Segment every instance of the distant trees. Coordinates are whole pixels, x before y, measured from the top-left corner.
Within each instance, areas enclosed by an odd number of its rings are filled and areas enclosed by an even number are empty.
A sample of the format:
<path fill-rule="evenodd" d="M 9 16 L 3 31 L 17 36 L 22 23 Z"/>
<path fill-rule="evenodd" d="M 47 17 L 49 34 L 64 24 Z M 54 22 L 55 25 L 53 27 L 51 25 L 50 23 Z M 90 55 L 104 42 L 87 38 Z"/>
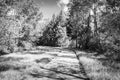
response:
<path fill-rule="evenodd" d="M 45 31 L 43 32 L 43 36 L 41 37 L 40 38 L 37 44 L 39 45 L 40 43 L 40 45 L 53 46 L 57 46 L 57 39 L 60 37 L 57 35 L 58 27 L 59 22 L 56 20 L 55 15 L 53 15 L 52 19 L 46 27 Z"/>
<path fill-rule="evenodd" d="M 62 45 L 64 41 L 65 40 L 61 40 L 65 38 L 64 36 L 66 36 L 65 31 L 65 29 L 61 26 L 63 25 L 62 12 L 57 16 L 53 15 L 52 19 L 51 20 L 47 26 L 46 27 L 45 31 L 43 33 L 42 37 L 40 37 L 38 43 L 37 41 L 37 45 L 52 46 L 57 46 L 55 47 L 59 46 L 63 46 Z"/>

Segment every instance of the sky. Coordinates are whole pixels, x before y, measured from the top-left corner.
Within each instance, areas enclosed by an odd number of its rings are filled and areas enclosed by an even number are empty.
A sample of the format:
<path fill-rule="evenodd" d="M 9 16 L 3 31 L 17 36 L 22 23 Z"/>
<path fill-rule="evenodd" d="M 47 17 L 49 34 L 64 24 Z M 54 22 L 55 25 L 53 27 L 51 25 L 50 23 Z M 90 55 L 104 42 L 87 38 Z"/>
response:
<path fill-rule="evenodd" d="M 51 19 L 52 15 L 55 14 L 57 15 L 61 10 L 61 9 L 58 5 L 58 1 L 60 0 L 35 0 L 39 5 L 40 3 L 42 14 L 43 12 L 43 18 L 45 19 L 49 19 L 47 18 Z"/>

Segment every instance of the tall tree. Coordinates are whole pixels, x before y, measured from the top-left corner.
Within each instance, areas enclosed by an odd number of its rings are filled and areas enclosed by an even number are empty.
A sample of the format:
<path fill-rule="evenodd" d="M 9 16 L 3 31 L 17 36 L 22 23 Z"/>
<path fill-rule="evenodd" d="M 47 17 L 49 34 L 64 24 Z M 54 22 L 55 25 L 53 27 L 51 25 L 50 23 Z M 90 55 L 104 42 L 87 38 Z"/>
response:
<path fill-rule="evenodd" d="M 66 27 L 67 25 L 68 36 L 72 37 L 71 38 L 76 40 L 76 48 L 78 44 L 80 45 L 78 46 L 82 45 L 86 46 L 86 48 L 89 42 L 91 37 L 94 36 L 95 39 L 95 35 L 97 39 L 98 35 L 98 27 L 100 27 L 100 21 L 99 23 L 100 13 L 102 12 L 101 8 L 102 8 L 104 4 L 104 0 L 71 0 L 70 4 L 68 5 L 69 7 L 69 18 L 67 20 Z M 81 44 L 79 43 L 83 43 L 80 41 L 84 41 L 82 42 L 86 44 Z M 96 42 L 98 42 L 97 40 Z"/>
<path fill-rule="evenodd" d="M 69 11 L 69 18 L 67 19 L 67 23 L 66 24 L 67 28 L 68 36 L 72 37 L 71 38 L 76 40 L 76 47 L 78 47 L 78 38 L 80 38 L 80 35 L 82 37 L 83 32 L 85 28 L 90 27 L 89 25 L 87 27 L 87 24 L 89 24 L 90 23 L 87 23 L 86 23 L 89 16 L 88 11 L 89 13 L 89 10 L 90 2 L 85 0 L 71 0 L 70 4 L 68 5 L 70 6 Z"/>
<path fill-rule="evenodd" d="M 65 35 L 63 34 L 65 33 L 63 28 L 62 25 L 63 22 L 62 17 L 62 12 L 59 12 L 61 13 L 57 16 L 53 15 L 53 16 L 51 20 L 47 26 L 46 27 L 45 31 L 43 32 L 43 36 L 41 37 L 40 38 L 37 44 L 39 45 L 52 46 L 61 46 L 62 42 L 61 41 L 62 37 L 63 39 Z"/>

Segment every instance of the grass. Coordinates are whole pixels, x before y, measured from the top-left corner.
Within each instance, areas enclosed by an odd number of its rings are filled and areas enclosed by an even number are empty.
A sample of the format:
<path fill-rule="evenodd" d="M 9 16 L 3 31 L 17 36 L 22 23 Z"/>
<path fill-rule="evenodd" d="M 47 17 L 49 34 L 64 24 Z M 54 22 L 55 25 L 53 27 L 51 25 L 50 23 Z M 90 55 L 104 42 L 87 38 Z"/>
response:
<path fill-rule="evenodd" d="M 0 80 L 82 80 L 86 77 L 83 73 L 84 72 L 83 67 L 90 78 L 92 80 L 120 80 L 120 66 L 118 63 L 114 63 L 110 64 L 107 60 L 99 58 L 100 56 L 97 58 L 93 58 L 94 55 L 88 54 L 88 55 L 84 52 L 77 51 L 80 61 L 82 64 L 82 66 L 81 66 L 77 63 L 79 62 L 76 58 L 74 53 L 68 50 L 63 50 L 62 52 L 62 48 L 60 52 L 59 50 L 53 51 L 51 50 L 50 52 L 45 49 L 46 51 L 45 53 L 44 48 L 42 48 L 43 50 L 29 51 L 21 53 L 22 52 L 14 53 L 6 55 L 0 57 Z M 54 49 L 52 48 L 47 48 L 50 49 Z M 81 79 L 82 77 L 83 79 Z"/>
<path fill-rule="evenodd" d="M 63 53 L 54 51 L 48 52 L 47 50 L 44 55 L 43 52 L 44 51 L 39 50 L 41 51 L 30 51 L 30 54 L 28 50 L 26 53 L 26 51 L 21 53 L 21 52 L 14 53 L 10 54 L 0 57 L 0 70 L 2 77 L 0 75 L 0 80 L 9 80 L 10 77 L 10 80 L 67 80 L 65 79 L 72 80 L 80 80 L 79 75 L 79 70 L 78 65 L 76 68 L 77 62 L 78 61 L 74 58 L 69 56 L 74 56 L 69 53 L 69 55 L 66 51 L 66 55 L 65 55 L 64 51 Z M 44 67 L 44 69 L 40 67 L 40 66 Z M 66 56 L 67 56 L 68 57 L 63 57 Z"/>
<path fill-rule="evenodd" d="M 80 57 L 80 60 L 84 66 L 85 69 L 88 75 L 91 79 L 92 80 L 120 80 L 120 69 L 117 69 L 117 70 L 114 68 L 112 68 L 108 66 L 104 66 L 102 62 L 100 60 L 94 59 L 88 57 L 82 56 L 84 57 Z"/>

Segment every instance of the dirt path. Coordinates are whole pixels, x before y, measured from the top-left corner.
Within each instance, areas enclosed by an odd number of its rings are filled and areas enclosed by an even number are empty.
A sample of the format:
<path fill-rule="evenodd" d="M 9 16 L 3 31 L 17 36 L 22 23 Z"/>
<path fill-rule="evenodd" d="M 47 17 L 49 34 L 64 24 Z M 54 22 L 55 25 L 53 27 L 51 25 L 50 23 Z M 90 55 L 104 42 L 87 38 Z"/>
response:
<path fill-rule="evenodd" d="M 109 66 L 104 66 L 103 62 L 97 59 L 98 58 L 93 58 L 92 56 L 88 56 L 89 53 L 85 53 L 85 52 L 71 50 L 59 48 L 45 47 L 39 47 L 29 51 L 19 52 L 6 55 L 0 57 L 0 80 L 120 80 L 120 68 L 118 69 L 112 68 Z"/>
<path fill-rule="evenodd" d="M 32 51 L 28 51 L 13 53 L 8 55 L 2 56 L 0 58 L 0 80 L 88 80 L 86 75 L 82 64 L 79 64 L 79 60 L 77 59 L 75 54 L 71 51 L 58 48 L 43 47 L 39 47 L 39 48 L 31 50 Z"/>

